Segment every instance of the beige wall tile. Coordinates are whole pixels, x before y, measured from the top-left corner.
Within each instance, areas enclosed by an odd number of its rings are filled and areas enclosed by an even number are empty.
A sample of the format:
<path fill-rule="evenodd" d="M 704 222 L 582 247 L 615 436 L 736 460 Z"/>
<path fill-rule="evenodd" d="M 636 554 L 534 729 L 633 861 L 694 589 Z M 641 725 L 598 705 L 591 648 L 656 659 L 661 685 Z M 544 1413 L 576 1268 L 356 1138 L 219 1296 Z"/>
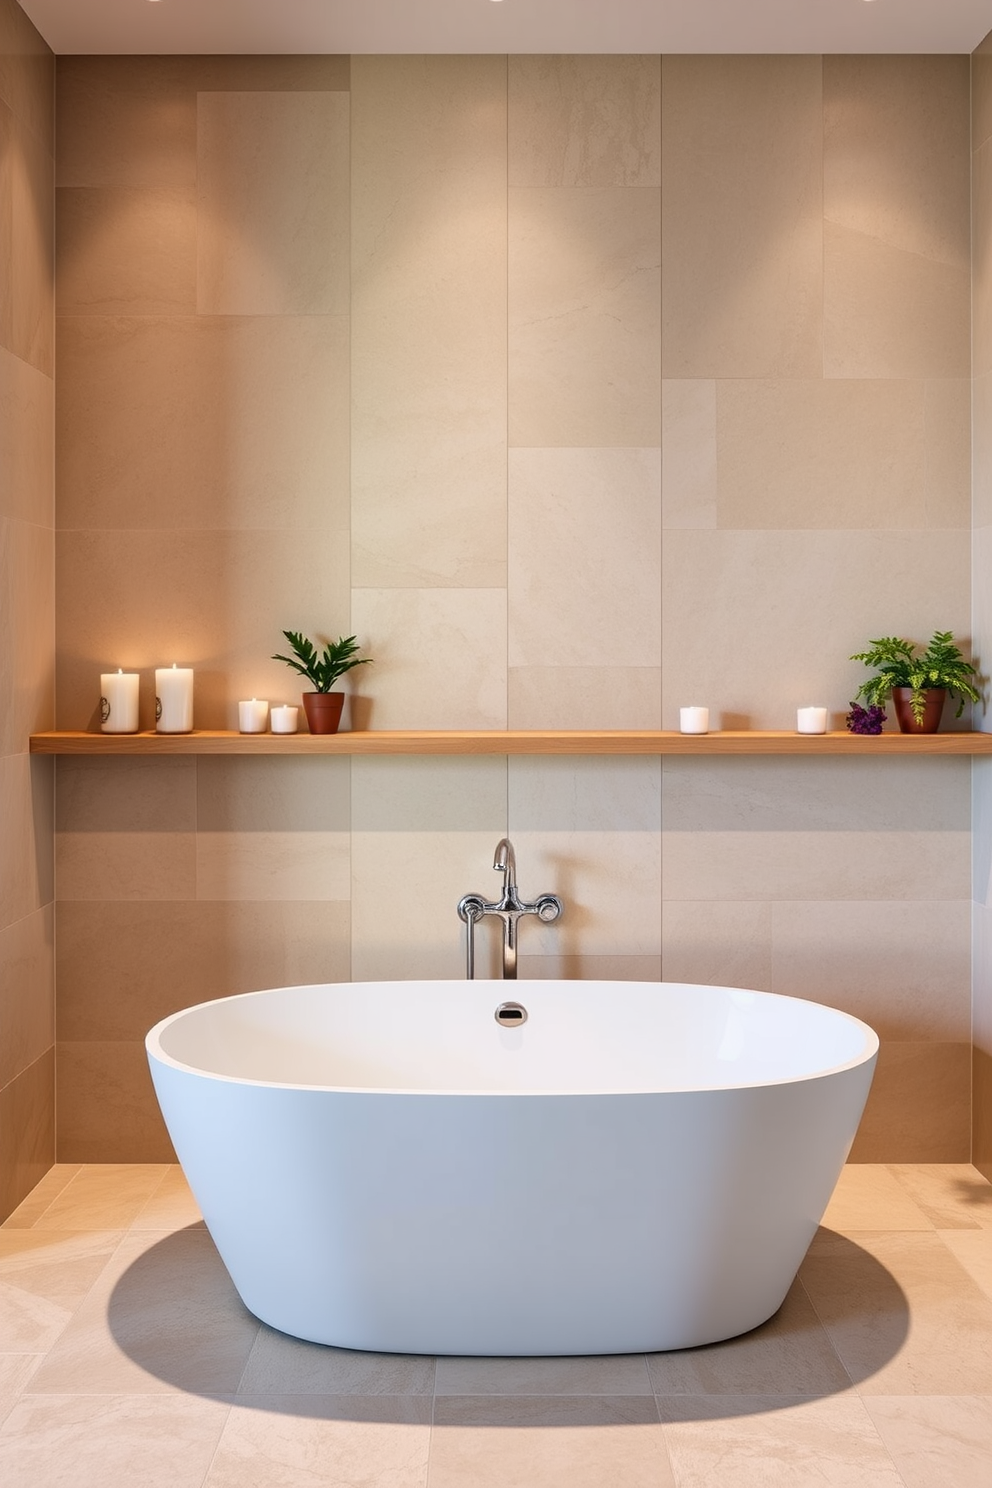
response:
<path fill-rule="evenodd" d="M 970 1036 L 970 901 L 859 901 L 781 902 L 772 906 L 772 991 L 832 1005 L 863 1019 L 883 1038 L 893 1040 L 967 1042 Z"/>
<path fill-rule="evenodd" d="M 972 1047 L 972 1084 L 973 1102 L 972 1125 L 972 1161 L 986 1179 L 992 1182 L 992 1058 L 984 1048 Z"/>
<path fill-rule="evenodd" d="M 797 706 L 815 701 L 842 719 L 865 670 L 846 658 L 863 648 L 868 638 L 884 632 L 929 638 L 939 613 L 941 627 L 965 637 L 971 627 L 966 576 L 968 536 L 965 531 L 793 532 L 672 531 L 666 535 L 663 556 L 663 727 L 677 727 L 679 706 L 688 702 L 709 706 L 724 727 L 794 728 Z"/>
<path fill-rule="evenodd" d="M 628 667 L 651 668 L 661 664 L 661 557 L 660 452 L 656 449 L 514 449 L 509 458 L 508 624 L 510 666 L 609 666 L 619 652 Z"/>
<path fill-rule="evenodd" d="M 506 369 L 506 63 L 497 56 L 366 57 L 353 60 L 352 129 L 352 403 L 353 583 L 373 589 L 395 586 L 485 587 L 505 584 Z"/>
<path fill-rule="evenodd" d="M 970 449 L 971 443 L 971 382 L 965 379 L 930 380 L 925 384 L 926 526 L 969 527 L 972 502 Z"/>
<path fill-rule="evenodd" d="M 201 91 L 347 91 L 349 70 L 348 57 L 330 56 L 64 56 L 59 59 L 57 83 L 58 138 L 57 153 L 59 186 L 196 186 L 196 94 Z"/>
<path fill-rule="evenodd" d="M 883 1042 L 871 1092 L 851 1154 L 851 1162 L 966 1162 L 970 1148 L 970 1051 L 967 1043 L 923 1042 Z"/>
<path fill-rule="evenodd" d="M 141 727 L 154 727 L 154 668 L 175 663 L 194 667 L 194 717 L 197 728 L 237 728 L 237 699 L 255 697 L 298 701 L 299 688 L 284 664 L 269 660 L 285 626 L 312 634 L 348 633 L 347 553 L 333 529 L 308 531 L 203 532 L 163 531 L 62 533 L 57 543 L 56 585 L 59 609 L 60 657 L 57 686 L 61 727 L 95 727 L 100 672 L 111 666 L 142 671 Z M 113 591 L 106 589 L 107 573 L 116 575 Z"/>
<path fill-rule="evenodd" d="M 425 756 L 384 758 L 355 757 L 352 762 L 352 810 L 354 830 L 364 832 L 490 832 L 493 836 L 493 848 L 506 831 L 507 809 L 507 760 L 497 756 L 457 756 L 443 759 Z"/>
<path fill-rule="evenodd" d="M 54 1043 L 55 1014 L 54 991 L 54 908 L 50 905 L 0 931 L 0 1088 L 4 1087 L 46 1053 Z"/>
<path fill-rule="evenodd" d="M 813 56 L 737 57 L 671 55 L 663 57 L 663 366 L 665 378 L 756 377 L 815 377 L 821 373 L 822 213 L 821 58 Z"/>
<path fill-rule="evenodd" d="M 977 658 L 988 657 L 992 643 L 992 524 L 973 528 L 971 549 L 972 605 L 972 630 L 974 653 Z M 983 702 L 975 707 L 975 727 L 987 730 L 992 726 L 992 716 L 989 709 L 989 696 L 984 687 L 980 687 L 983 697 Z"/>
<path fill-rule="evenodd" d="M 912 528 L 930 525 L 926 496 L 927 472 L 924 385 L 920 380 L 776 380 L 722 380 L 717 390 L 718 526 L 725 528 Z M 933 525 L 967 525 L 966 521 L 942 522 L 938 506 Z"/>
<path fill-rule="evenodd" d="M 240 757 L 235 759 L 220 757 L 200 757 L 196 762 L 196 823 L 198 831 L 213 833 L 261 833 L 279 831 L 302 833 L 346 833 L 350 824 L 351 761 L 347 758 L 310 758 Z"/>
<path fill-rule="evenodd" d="M 992 46 L 990 42 L 991 32 L 971 55 L 972 146 L 976 149 L 992 138 Z"/>
<path fill-rule="evenodd" d="M 54 714 L 54 535 L 50 528 L 0 517 L 0 631 L 4 646 L 4 665 L 0 673 L 0 755 L 26 750 L 30 733 L 51 727 Z"/>
<path fill-rule="evenodd" d="M 657 833 L 661 825 L 661 763 L 659 757 L 637 756 L 618 758 L 513 756 L 508 760 L 509 825 L 512 832 L 526 831 Z"/>
<path fill-rule="evenodd" d="M 771 991 L 772 977 L 772 905 L 759 902 L 696 902 L 667 899 L 662 906 L 662 973 L 665 980 Z"/>
<path fill-rule="evenodd" d="M 360 679 L 369 707 L 367 727 L 386 729 L 497 729 L 506 727 L 506 599 L 504 591 L 493 589 L 352 589 L 352 624 L 375 660 L 374 676 Z"/>
<path fill-rule="evenodd" d="M 200 92 L 197 101 L 197 310 L 206 315 L 347 315 L 349 289 L 349 100 L 347 94 L 324 92 Z"/>
<path fill-rule="evenodd" d="M 54 466 L 53 462 L 54 386 L 52 379 L 0 346 L 0 516 L 51 527 L 54 523 Z"/>
<path fill-rule="evenodd" d="M 717 383 L 712 379 L 665 379 L 662 384 L 662 509 L 664 526 L 679 528 L 711 528 L 717 526 Z"/>
<path fill-rule="evenodd" d="M 976 375 L 989 373 L 992 369 L 992 239 L 992 138 L 974 154 L 972 172 L 972 290 L 973 371 Z"/>
<path fill-rule="evenodd" d="M 13 168 L 6 163 L 13 160 L 16 120 L 9 107 L 0 99 L 0 156 L 6 164 L 0 179 L 0 280 L 7 290 L 0 302 L 0 348 L 14 347 L 13 305 Z"/>
<path fill-rule="evenodd" d="M 56 878 L 59 901 L 140 900 L 151 901 L 184 900 L 195 896 L 197 877 L 197 854 L 196 837 L 192 832 L 146 831 L 129 831 L 57 833 L 55 841 Z"/>
<path fill-rule="evenodd" d="M 948 263 L 897 247 L 829 221 L 824 224 L 824 288 L 823 373 L 830 378 L 950 378 L 968 376 L 970 358 L 968 326 L 970 291 L 967 263 Z"/>
<path fill-rule="evenodd" d="M 973 518 L 975 526 L 989 526 L 992 522 L 992 373 L 986 373 L 981 376 L 976 376 L 972 383 L 973 495 Z"/>
<path fill-rule="evenodd" d="M 609 665 L 600 667 L 531 666 L 510 668 L 508 675 L 508 727 L 515 729 L 659 729 L 661 725 L 661 667 L 629 667 Z"/>
<path fill-rule="evenodd" d="M 54 1049 L 49 1049 L 31 1065 L 0 1090 L 0 1217 L 5 1218 L 30 1192 L 51 1166 L 55 1157 L 54 1132 L 55 1091 L 54 1086 Z"/>
<path fill-rule="evenodd" d="M 271 528 L 328 530 L 341 550 L 334 561 L 347 565 L 348 499 L 348 341 L 346 321 L 315 317 L 106 317 L 61 319 L 59 330 L 60 386 L 57 427 L 59 525 L 65 528 Z"/>
<path fill-rule="evenodd" d="M 11 147 L 8 156 L 8 175 L 10 195 L 10 273 L 11 275 L 8 348 L 42 372 L 52 376 L 54 361 L 54 209 L 52 157 L 41 142 L 15 116 L 11 133 Z"/>
<path fill-rule="evenodd" d="M 964 56 L 832 56 L 823 58 L 824 150 L 824 216 L 829 222 L 924 258 L 961 266 L 967 263 L 970 208 L 968 182 L 969 130 L 969 63 Z"/>
<path fill-rule="evenodd" d="M 0 929 L 22 919 L 51 902 L 54 896 L 52 855 L 53 797 L 51 761 L 19 755 L 0 756 L 0 821 L 4 822 L 3 851 L 0 855 Z"/>
<path fill-rule="evenodd" d="M 586 956 L 563 951 L 557 954 L 539 955 L 524 953 L 518 955 L 518 974 L 521 978 L 542 980 L 645 981 L 660 981 L 662 976 L 662 957 L 654 955 L 624 955 Z"/>
<path fill-rule="evenodd" d="M 56 1051 L 58 1071 L 56 1148 L 61 1160 L 84 1162 L 175 1162 L 175 1155 L 162 1120 L 151 1083 L 144 1042 L 59 1042 Z"/>
<path fill-rule="evenodd" d="M 508 61 L 508 146 L 510 186 L 661 186 L 660 57 L 611 55 L 551 56 L 509 56 Z"/>
<path fill-rule="evenodd" d="M 201 1001 L 263 988 L 347 980 L 349 968 L 349 918 L 347 907 L 338 903 L 316 908 L 312 901 L 285 902 L 201 903 L 70 902 L 60 906 L 57 958 L 60 1036 L 80 1051 L 90 1044 L 138 1042 L 159 1019 Z M 167 1160 L 152 1156 L 125 1160 L 142 1161 Z M 85 1161 L 101 1159 L 92 1151 Z"/>
<path fill-rule="evenodd" d="M 660 301 L 660 195 L 654 189 L 602 188 L 513 188 L 509 197 L 509 439 L 510 446 L 657 446 L 660 442 L 660 374 L 658 360 Z"/>
<path fill-rule="evenodd" d="M 511 834 L 516 850 L 521 893 L 532 899 L 543 893 L 556 893 L 564 905 L 562 917 L 553 924 L 528 923 L 520 929 L 521 948 L 531 954 L 558 955 L 567 958 L 594 956 L 659 956 L 661 952 L 661 890 L 660 835 L 650 830 L 556 830 L 515 826 L 511 795 Z"/>
<path fill-rule="evenodd" d="M 953 1482 L 964 1488 L 979 1488 L 988 1469 L 988 1443 L 992 1434 L 992 1399 L 971 1396 L 951 1397 L 942 1394 L 931 1397 L 876 1397 L 866 1399 L 865 1405 L 907 1488 L 938 1488 L 941 1483 Z"/>
<path fill-rule="evenodd" d="M 346 832 L 294 831 L 211 832 L 199 830 L 195 841 L 197 897 L 204 900 L 229 900 L 348 901 L 350 894 L 350 867 L 349 836 Z"/>
<path fill-rule="evenodd" d="M 40 138 L 50 154 L 53 149 L 55 60 L 51 50 L 20 6 L 13 0 L 4 0 L 0 10 L 0 97 Z"/>
<path fill-rule="evenodd" d="M 56 242 L 57 308 L 59 315 L 159 315 L 196 313 L 197 214 L 195 196 L 190 188 L 74 188 L 60 188 L 56 194 Z"/>

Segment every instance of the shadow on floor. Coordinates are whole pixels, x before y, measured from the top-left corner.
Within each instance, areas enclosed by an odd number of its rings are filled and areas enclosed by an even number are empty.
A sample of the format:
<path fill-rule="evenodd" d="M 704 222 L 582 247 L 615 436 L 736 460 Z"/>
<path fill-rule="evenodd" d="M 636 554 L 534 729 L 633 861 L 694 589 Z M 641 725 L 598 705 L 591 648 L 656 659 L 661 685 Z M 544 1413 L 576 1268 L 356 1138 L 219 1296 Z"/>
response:
<path fill-rule="evenodd" d="M 437 1395 L 472 1397 L 513 1397 L 520 1405 L 522 1425 L 530 1418 L 526 1397 L 607 1397 L 634 1407 L 637 1397 L 693 1397 L 694 1419 L 706 1418 L 706 1397 L 712 1397 L 713 1416 L 765 1411 L 839 1393 L 873 1375 L 900 1351 L 910 1328 L 908 1302 L 898 1283 L 875 1257 L 846 1237 L 821 1229 L 782 1307 L 766 1324 L 741 1337 L 699 1348 L 647 1355 L 647 1376 L 641 1355 L 578 1359 L 443 1359 L 437 1364 Z M 184 1392 L 302 1416 L 366 1419 L 371 1397 L 378 1397 L 376 1414 L 384 1420 L 406 1421 L 412 1397 L 429 1399 L 436 1387 L 433 1358 L 366 1353 L 309 1343 L 284 1335 L 259 1322 L 242 1304 L 205 1228 L 196 1224 L 160 1240 L 137 1257 L 119 1279 L 108 1301 L 108 1322 L 116 1345 L 142 1370 Z"/>

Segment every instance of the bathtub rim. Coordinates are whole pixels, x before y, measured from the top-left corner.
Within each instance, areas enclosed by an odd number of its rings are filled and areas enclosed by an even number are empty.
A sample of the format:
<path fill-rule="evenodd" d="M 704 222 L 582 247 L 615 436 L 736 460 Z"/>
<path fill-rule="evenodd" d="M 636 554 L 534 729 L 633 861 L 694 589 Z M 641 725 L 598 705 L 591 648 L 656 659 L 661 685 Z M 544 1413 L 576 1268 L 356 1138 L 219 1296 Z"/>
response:
<path fill-rule="evenodd" d="M 598 979 L 523 979 L 508 986 L 588 986 L 672 988 L 693 988 L 704 992 L 745 993 L 766 1002 L 801 1003 L 861 1029 L 863 1045 L 854 1057 L 824 1068 L 781 1077 L 668 1088 L 588 1089 L 535 1088 L 527 1090 L 448 1086 L 426 1088 L 388 1085 L 350 1085 L 262 1079 L 249 1076 L 227 1074 L 179 1060 L 162 1048 L 161 1038 L 174 1023 L 199 1010 L 273 996 L 278 993 L 341 988 L 449 986 L 465 985 L 461 979 L 419 978 L 408 981 L 388 980 L 311 983 L 267 988 L 211 999 L 182 1008 L 158 1021 L 144 1037 L 147 1058 L 189 1076 L 247 1088 L 345 1096 L 501 1099 L 604 1099 L 678 1096 L 767 1089 L 825 1079 L 878 1059 L 880 1038 L 872 1027 L 854 1015 L 837 1008 L 805 998 L 755 989 L 680 982 Z M 496 991 L 509 985 L 503 981 L 486 982 Z"/>

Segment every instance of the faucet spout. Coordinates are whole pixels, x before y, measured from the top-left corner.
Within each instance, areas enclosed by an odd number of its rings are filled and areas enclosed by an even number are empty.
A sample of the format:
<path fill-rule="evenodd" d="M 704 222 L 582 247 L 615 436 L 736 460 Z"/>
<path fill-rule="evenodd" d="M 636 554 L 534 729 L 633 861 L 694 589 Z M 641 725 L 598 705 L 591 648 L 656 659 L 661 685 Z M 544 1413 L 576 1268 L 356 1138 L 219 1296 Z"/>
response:
<path fill-rule="evenodd" d="M 465 895 L 459 902 L 458 915 L 466 925 L 467 978 L 472 979 L 474 975 L 474 934 L 476 922 L 488 916 L 500 919 L 502 933 L 502 975 L 504 979 L 515 979 L 517 975 L 517 945 L 518 923 L 522 916 L 533 915 L 546 924 L 556 920 L 562 911 L 561 901 L 552 894 L 541 895 L 533 904 L 521 900 L 517 887 L 515 853 L 509 838 L 502 838 L 495 849 L 493 868 L 504 874 L 502 896 L 491 904 L 478 894 Z"/>
<path fill-rule="evenodd" d="M 498 842 L 495 852 L 493 866 L 495 871 L 500 871 L 504 873 L 504 895 L 516 889 L 516 869 L 515 854 L 512 844 L 507 837 Z"/>

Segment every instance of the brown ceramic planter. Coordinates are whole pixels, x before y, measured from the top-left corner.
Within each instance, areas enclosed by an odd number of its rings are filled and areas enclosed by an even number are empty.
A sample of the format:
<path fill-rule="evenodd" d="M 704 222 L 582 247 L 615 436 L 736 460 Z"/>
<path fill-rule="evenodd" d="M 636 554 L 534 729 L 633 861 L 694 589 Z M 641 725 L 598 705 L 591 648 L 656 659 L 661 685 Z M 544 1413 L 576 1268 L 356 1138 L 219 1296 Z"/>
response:
<path fill-rule="evenodd" d="M 946 689 L 929 689 L 924 691 L 925 708 L 922 723 L 917 723 L 911 708 L 912 688 L 905 687 L 892 689 L 892 698 L 897 721 L 900 731 L 904 733 L 932 733 L 938 731 L 946 695 Z"/>
<path fill-rule="evenodd" d="M 301 695 L 310 733 L 315 734 L 332 734 L 338 731 L 345 698 L 345 693 L 326 693 L 308 692 Z"/>

